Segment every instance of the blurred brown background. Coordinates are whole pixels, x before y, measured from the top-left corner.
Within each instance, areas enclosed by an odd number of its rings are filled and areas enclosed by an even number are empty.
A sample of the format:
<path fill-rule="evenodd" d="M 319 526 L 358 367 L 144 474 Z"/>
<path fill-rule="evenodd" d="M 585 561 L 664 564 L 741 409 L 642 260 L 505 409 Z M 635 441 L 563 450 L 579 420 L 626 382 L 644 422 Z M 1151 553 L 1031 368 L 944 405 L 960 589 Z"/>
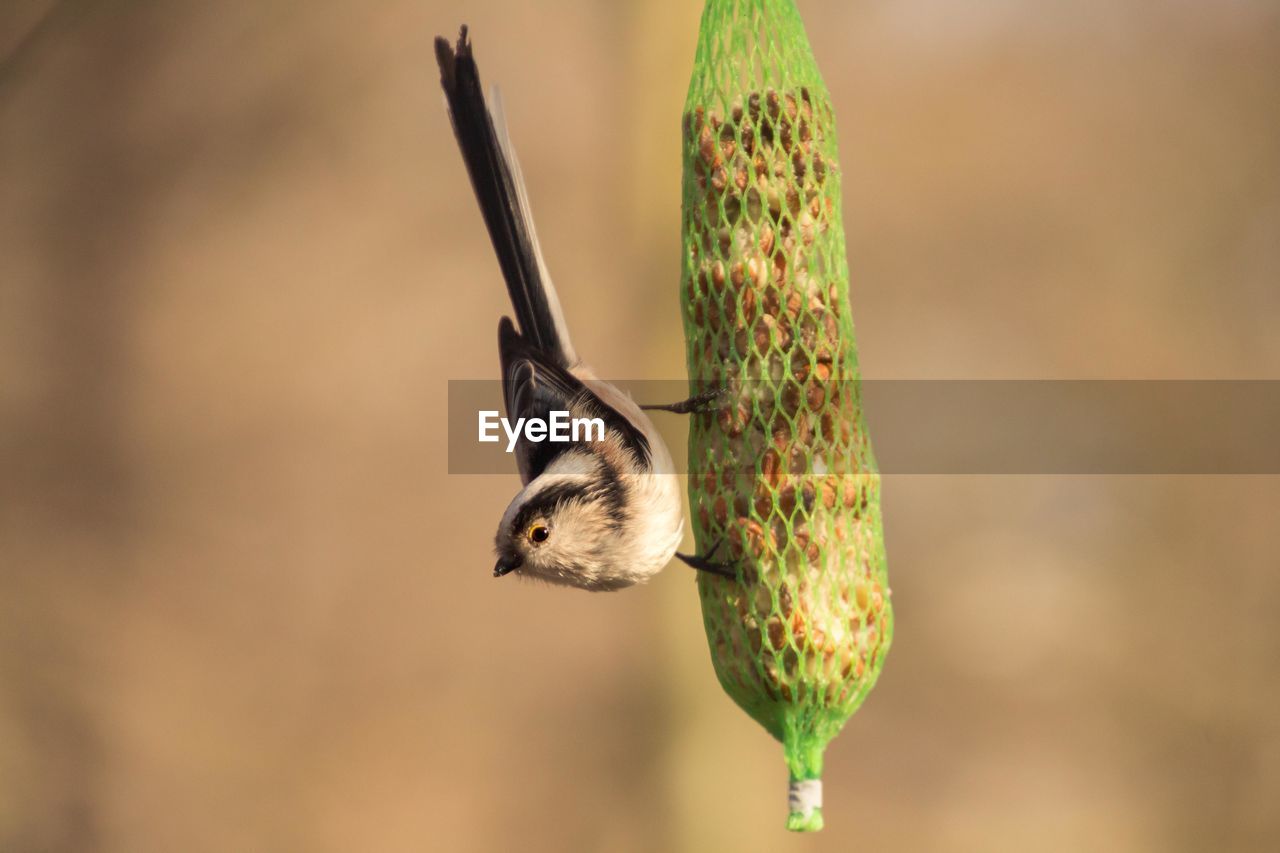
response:
<path fill-rule="evenodd" d="M 501 82 L 546 249 L 581 351 L 606 375 L 664 379 L 684 375 L 678 308 L 678 125 L 700 6 L 691 0 L 499 2 L 4 2 L 0 15 L 0 851 L 841 850 L 1268 850 L 1280 846 L 1280 483 L 1276 477 L 888 477 L 884 507 L 899 632 L 879 687 L 827 754 L 827 831 L 814 837 L 787 836 L 781 749 L 722 695 L 711 671 L 690 573 L 676 565 L 648 587 L 598 596 L 491 579 L 490 537 L 516 477 L 447 477 L 442 407 L 447 379 L 496 376 L 494 329 L 506 297 L 442 109 L 430 38 L 469 21 L 486 79 Z M 865 373 L 876 378 L 1280 378 L 1280 5 L 1270 0 L 973 0 L 803 0 L 801 7 L 840 117 L 854 306 Z"/>

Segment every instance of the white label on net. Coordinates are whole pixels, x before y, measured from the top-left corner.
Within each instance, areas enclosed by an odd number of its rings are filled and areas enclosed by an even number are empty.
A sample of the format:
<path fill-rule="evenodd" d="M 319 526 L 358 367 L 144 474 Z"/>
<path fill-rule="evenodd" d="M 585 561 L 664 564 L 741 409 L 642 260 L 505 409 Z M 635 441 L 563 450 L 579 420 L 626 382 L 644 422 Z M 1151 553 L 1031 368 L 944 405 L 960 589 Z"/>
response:
<path fill-rule="evenodd" d="M 798 813 L 806 816 L 822 806 L 822 781 L 818 779 L 811 780 L 791 781 L 789 788 L 789 807 L 792 814 Z"/>

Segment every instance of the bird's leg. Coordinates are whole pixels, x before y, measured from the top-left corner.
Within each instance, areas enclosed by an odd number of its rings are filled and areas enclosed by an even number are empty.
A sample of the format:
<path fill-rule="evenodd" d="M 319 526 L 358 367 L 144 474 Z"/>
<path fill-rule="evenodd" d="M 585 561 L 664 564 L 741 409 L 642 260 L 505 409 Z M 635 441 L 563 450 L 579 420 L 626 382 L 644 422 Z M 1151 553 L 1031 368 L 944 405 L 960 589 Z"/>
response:
<path fill-rule="evenodd" d="M 678 414 L 703 413 L 710 412 L 715 408 L 714 403 L 729 390 L 725 387 L 720 387 L 707 390 L 676 403 L 664 405 L 641 405 L 640 408 L 646 410 L 660 410 Z"/>
<path fill-rule="evenodd" d="M 706 556 L 688 555 L 676 552 L 675 556 L 696 570 L 703 571 L 733 580 L 737 577 L 733 564 L 717 562 L 714 558 L 724 539 L 718 539 L 714 544 Z"/>

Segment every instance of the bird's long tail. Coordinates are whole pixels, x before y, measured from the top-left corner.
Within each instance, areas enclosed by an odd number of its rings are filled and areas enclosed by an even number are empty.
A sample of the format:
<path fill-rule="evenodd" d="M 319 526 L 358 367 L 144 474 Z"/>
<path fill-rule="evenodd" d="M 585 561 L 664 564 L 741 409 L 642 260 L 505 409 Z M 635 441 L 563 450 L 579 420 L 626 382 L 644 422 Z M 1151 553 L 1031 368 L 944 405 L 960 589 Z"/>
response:
<path fill-rule="evenodd" d="M 555 292 L 546 270 L 532 220 L 524 183 L 499 105 L 493 112 L 487 106 L 465 25 L 454 48 L 445 38 L 436 38 L 435 47 L 443 87 L 455 134 L 505 279 L 521 333 L 537 349 L 567 367 L 576 361 Z"/>

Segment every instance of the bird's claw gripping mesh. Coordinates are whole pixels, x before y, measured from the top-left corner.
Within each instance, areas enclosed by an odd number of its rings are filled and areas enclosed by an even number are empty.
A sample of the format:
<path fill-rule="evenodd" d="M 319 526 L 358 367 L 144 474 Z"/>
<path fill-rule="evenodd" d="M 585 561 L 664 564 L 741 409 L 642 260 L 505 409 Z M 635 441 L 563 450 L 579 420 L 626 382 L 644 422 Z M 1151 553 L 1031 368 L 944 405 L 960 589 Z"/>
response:
<path fill-rule="evenodd" d="M 875 684 L 892 637 L 892 619 L 881 530 L 880 483 L 862 417 L 840 205 L 840 178 L 833 111 L 793 0 L 707 0 L 683 122 L 683 304 L 690 378 L 694 388 L 726 388 L 712 416 L 693 418 L 690 437 L 690 495 L 700 553 L 722 539 L 718 558 L 734 566 L 736 579 L 699 573 L 699 591 L 715 672 L 732 699 L 783 743 L 792 782 L 789 829 L 821 829 L 820 782 L 823 750 Z"/>

